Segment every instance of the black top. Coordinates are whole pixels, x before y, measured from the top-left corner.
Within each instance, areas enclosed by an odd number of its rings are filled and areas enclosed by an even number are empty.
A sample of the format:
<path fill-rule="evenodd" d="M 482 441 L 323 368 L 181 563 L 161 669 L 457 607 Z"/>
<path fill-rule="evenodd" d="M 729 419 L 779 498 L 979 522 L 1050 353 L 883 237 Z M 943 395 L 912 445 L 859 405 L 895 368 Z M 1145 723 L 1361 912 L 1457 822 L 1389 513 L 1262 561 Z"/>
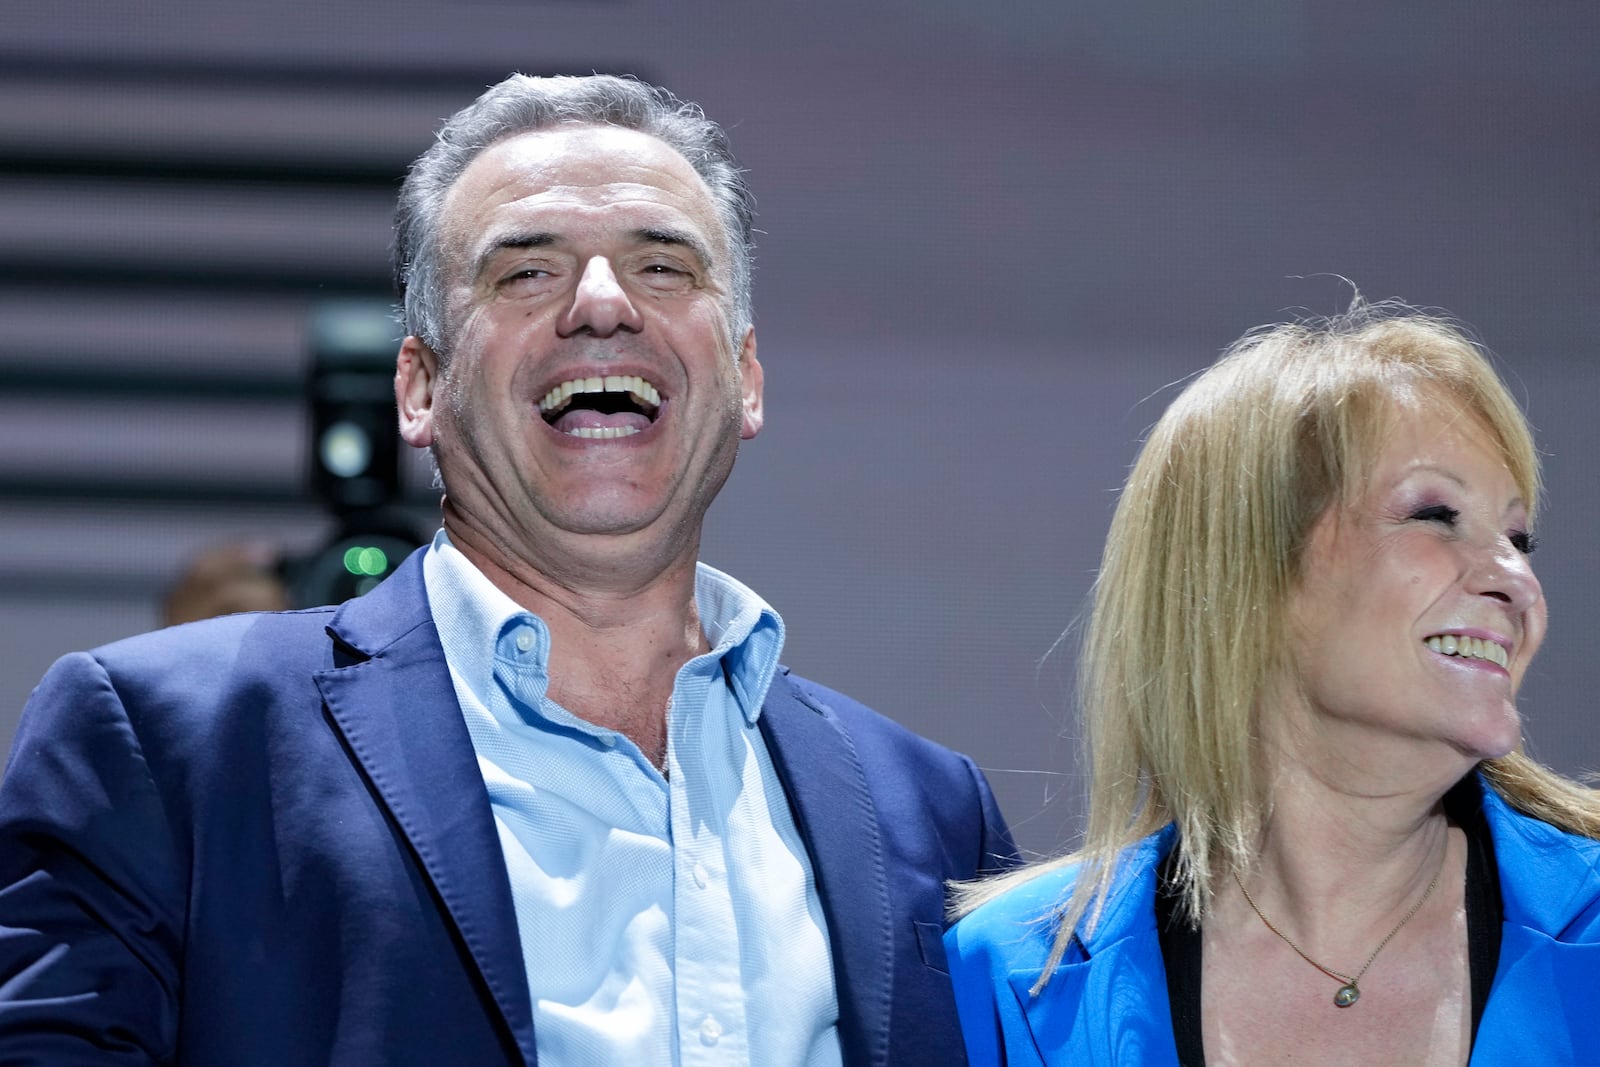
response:
<path fill-rule="evenodd" d="M 1469 958 L 1469 978 L 1472 1006 L 1471 1029 L 1474 1042 L 1499 958 L 1503 912 L 1493 844 L 1481 806 L 1480 788 L 1474 776 L 1469 776 L 1447 793 L 1442 802 L 1450 822 L 1464 831 L 1468 845 L 1465 881 L 1465 897 Z M 1202 941 L 1199 929 L 1180 918 L 1180 898 L 1173 888 L 1176 851 L 1167 856 L 1159 871 L 1155 905 L 1158 933 L 1165 969 L 1178 1062 L 1184 1067 L 1205 1067 L 1201 1020 L 1201 983 Z"/>

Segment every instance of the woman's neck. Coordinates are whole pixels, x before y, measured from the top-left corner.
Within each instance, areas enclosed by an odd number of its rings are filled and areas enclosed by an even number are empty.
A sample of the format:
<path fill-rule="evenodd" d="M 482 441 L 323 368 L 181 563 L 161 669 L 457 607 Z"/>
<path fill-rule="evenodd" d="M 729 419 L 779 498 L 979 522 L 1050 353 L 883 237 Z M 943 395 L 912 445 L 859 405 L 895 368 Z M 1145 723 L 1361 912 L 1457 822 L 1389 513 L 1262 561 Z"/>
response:
<path fill-rule="evenodd" d="M 1409 909 L 1443 868 L 1449 849 L 1450 829 L 1441 798 L 1472 766 L 1470 758 L 1431 739 L 1410 738 L 1372 723 L 1341 721 L 1310 713 L 1300 701 L 1288 700 L 1262 717 L 1261 761 L 1268 771 L 1266 811 L 1254 866 L 1239 873 L 1262 910 L 1316 940 L 1348 941 L 1339 934 L 1368 929 Z"/>
<path fill-rule="evenodd" d="M 1342 945 L 1412 907 L 1443 868 L 1450 845 L 1449 824 L 1438 793 L 1357 794 L 1288 767 L 1276 776 L 1256 866 L 1241 875 L 1259 907 L 1278 923 L 1292 928 L 1313 945 L 1325 941 Z"/>

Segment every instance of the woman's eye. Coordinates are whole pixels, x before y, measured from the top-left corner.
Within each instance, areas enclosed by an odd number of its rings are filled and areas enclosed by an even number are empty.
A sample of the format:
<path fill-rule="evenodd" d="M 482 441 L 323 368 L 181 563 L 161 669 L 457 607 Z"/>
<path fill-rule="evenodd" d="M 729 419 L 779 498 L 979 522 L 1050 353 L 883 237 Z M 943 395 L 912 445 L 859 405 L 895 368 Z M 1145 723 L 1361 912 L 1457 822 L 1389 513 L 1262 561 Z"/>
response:
<path fill-rule="evenodd" d="M 1458 510 L 1447 505 L 1439 504 L 1421 508 L 1412 514 L 1413 519 L 1425 521 L 1437 521 L 1453 527 L 1459 518 Z"/>
<path fill-rule="evenodd" d="M 1525 531 L 1514 531 L 1509 536 L 1510 543 L 1516 550 L 1525 555 L 1530 555 L 1535 551 L 1539 543 L 1538 539 L 1530 533 Z"/>

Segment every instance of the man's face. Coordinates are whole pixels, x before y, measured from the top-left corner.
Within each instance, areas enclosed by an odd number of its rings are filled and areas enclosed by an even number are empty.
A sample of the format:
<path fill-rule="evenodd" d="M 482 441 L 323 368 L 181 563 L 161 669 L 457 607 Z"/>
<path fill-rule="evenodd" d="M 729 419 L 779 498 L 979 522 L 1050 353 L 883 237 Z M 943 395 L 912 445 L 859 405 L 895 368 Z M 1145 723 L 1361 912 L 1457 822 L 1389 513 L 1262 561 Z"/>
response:
<path fill-rule="evenodd" d="M 441 216 L 442 275 L 451 348 L 444 372 L 415 337 L 402 347 L 397 383 L 403 436 L 416 447 L 434 446 L 452 509 L 487 536 L 527 543 L 562 534 L 624 537 L 650 531 L 695 543 L 701 518 L 732 468 L 740 438 L 754 437 L 761 425 L 761 373 L 752 330 L 745 331 L 738 353 L 730 349 L 728 241 L 705 183 L 682 156 L 658 139 L 633 131 L 603 127 L 571 127 L 512 136 L 483 151 L 452 187 Z"/>

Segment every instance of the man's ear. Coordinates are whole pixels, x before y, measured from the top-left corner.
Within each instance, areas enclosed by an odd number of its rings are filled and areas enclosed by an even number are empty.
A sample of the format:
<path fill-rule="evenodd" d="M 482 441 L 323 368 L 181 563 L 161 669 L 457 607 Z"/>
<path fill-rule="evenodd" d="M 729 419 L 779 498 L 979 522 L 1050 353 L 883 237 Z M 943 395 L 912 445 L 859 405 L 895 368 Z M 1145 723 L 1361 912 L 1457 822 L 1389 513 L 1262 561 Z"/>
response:
<path fill-rule="evenodd" d="M 755 333 L 753 326 L 747 329 L 742 343 L 738 361 L 741 379 L 742 406 L 741 439 L 748 440 L 754 438 L 760 431 L 764 423 L 763 394 L 763 371 L 756 354 L 757 349 Z"/>
<path fill-rule="evenodd" d="M 435 442 L 432 423 L 434 392 L 438 376 L 438 359 L 432 349 L 418 337 L 411 335 L 404 338 L 398 352 L 395 380 L 395 391 L 400 436 L 412 447 L 428 448 Z"/>

